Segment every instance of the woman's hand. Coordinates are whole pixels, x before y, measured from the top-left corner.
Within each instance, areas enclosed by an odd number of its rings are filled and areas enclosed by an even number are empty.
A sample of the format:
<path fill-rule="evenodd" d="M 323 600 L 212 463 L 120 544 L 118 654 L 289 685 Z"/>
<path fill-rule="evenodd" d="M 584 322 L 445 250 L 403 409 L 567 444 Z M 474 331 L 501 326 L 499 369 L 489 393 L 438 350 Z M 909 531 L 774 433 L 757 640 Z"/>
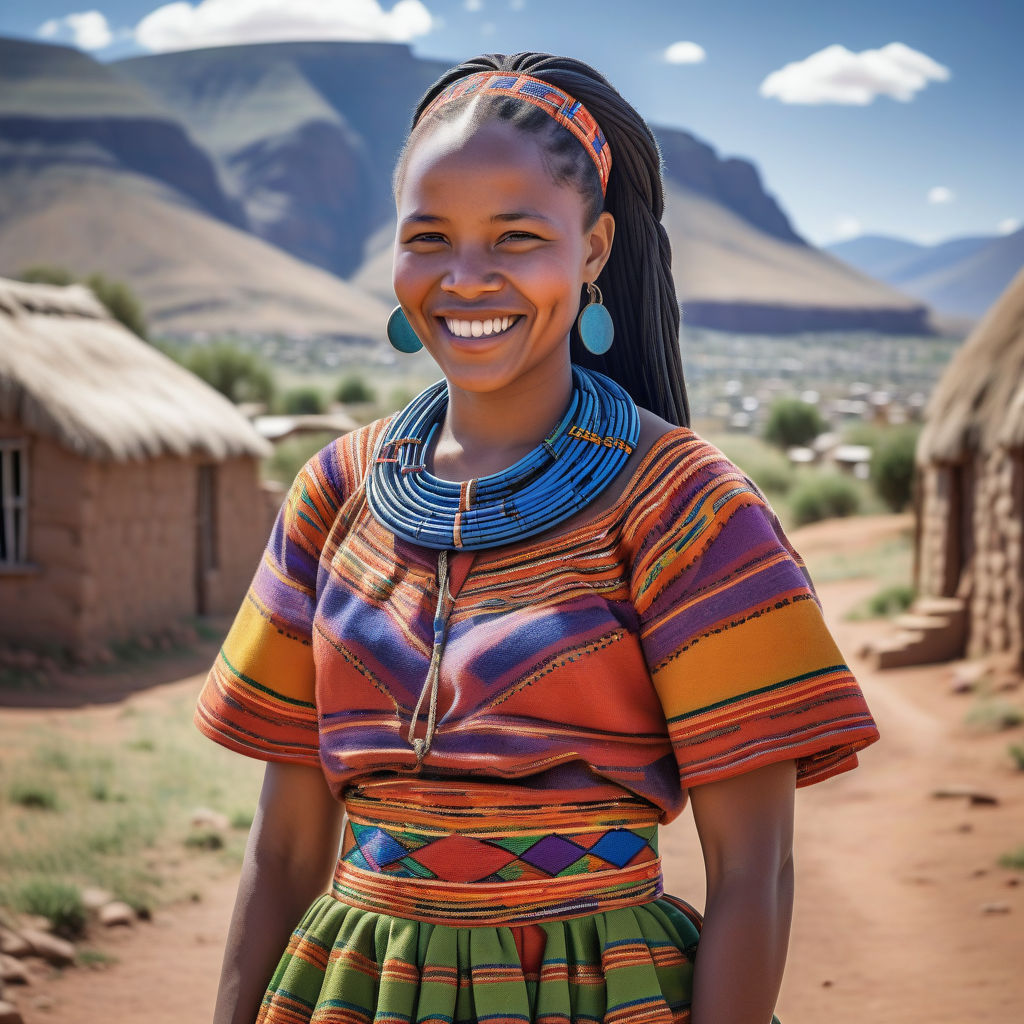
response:
<path fill-rule="evenodd" d="M 691 1010 L 692 1024 L 770 1024 L 784 971 L 792 913 L 793 889 L 792 839 L 796 773 L 795 760 L 771 764 L 732 778 L 693 787 L 688 791 L 704 856 L 707 882 L 707 898 L 697 957 Z"/>
<path fill-rule="evenodd" d="M 262 997 L 295 926 L 316 897 L 327 891 L 338 857 L 344 806 L 332 796 L 320 767 L 268 762 L 266 768 L 258 809 L 250 832 L 228 936 L 213 1024 L 254 1024 Z"/>

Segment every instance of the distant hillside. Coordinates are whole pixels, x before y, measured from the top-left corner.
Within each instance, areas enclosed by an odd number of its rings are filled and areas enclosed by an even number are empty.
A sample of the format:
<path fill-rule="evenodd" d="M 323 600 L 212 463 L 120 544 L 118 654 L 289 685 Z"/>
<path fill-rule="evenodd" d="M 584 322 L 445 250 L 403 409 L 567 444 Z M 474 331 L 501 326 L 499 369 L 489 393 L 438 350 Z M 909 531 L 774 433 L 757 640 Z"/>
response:
<path fill-rule="evenodd" d="M 227 187 L 245 208 L 253 232 L 296 255 L 344 277 L 355 273 L 363 261 L 365 239 L 393 215 L 390 174 L 417 99 L 447 66 L 415 58 L 406 45 L 333 42 L 313 42 L 224 47 L 135 58 L 110 65 L 127 80 L 141 85 L 175 112 L 220 164 Z"/>
<path fill-rule="evenodd" d="M 0 48 L 0 271 L 11 273 L 39 259 L 124 276 L 138 288 L 158 329 L 280 331 L 299 334 L 320 332 L 379 337 L 391 290 L 392 168 L 416 100 L 445 65 L 415 58 L 407 46 L 395 44 L 297 43 L 218 48 L 140 58 L 104 66 L 69 48 L 5 40 Z M 928 309 L 812 247 L 795 232 L 780 204 L 766 192 L 752 162 L 718 156 L 710 145 L 679 129 L 655 129 L 663 153 L 668 197 L 667 229 L 672 240 L 678 288 L 687 322 L 756 332 L 872 326 L 897 332 L 927 333 Z"/>
<path fill-rule="evenodd" d="M 955 238 L 929 246 L 884 236 L 864 236 L 827 247 L 827 251 L 849 264 L 931 305 L 938 313 L 975 319 L 981 317 L 998 297 L 1024 264 L 1024 228 L 1009 235 L 973 236 Z"/>
<path fill-rule="evenodd" d="M 129 82 L 75 49 L 0 38 L 0 177 L 17 167 L 41 170 L 54 165 L 121 168 L 162 181 L 211 215 L 238 225 L 244 220 L 240 209 L 222 190 L 213 161 L 189 136 L 177 119 L 135 83 Z"/>

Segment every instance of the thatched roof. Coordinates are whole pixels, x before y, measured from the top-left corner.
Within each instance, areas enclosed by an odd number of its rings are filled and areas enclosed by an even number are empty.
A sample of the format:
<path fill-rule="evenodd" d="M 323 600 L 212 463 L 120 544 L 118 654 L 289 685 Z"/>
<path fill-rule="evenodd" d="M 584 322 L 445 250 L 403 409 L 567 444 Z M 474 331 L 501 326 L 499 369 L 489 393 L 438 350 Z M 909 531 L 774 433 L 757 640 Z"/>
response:
<path fill-rule="evenodd" d="M 0 420 L 14 420 L 90 458 L 125 460 L 172 454 L 199 453 L 217 458 L 239 455 L 265 456 L 271 448 L 225 397 L 112 319 L 91 292 L 83 286 L 62 287 L 24 283 L 0 278 Z"/>
<path fill-rule="evenodd" d="M 925 411 L 926 422 L 917 446 L 917 462 L 922 464 L 932 461 L 960 461 L 973 451 L 987 452 L 1000 445 L 1012 448 L 1024 447 L 1024 273 L 1022 269 L 958 350 L 935 388 Z"/>

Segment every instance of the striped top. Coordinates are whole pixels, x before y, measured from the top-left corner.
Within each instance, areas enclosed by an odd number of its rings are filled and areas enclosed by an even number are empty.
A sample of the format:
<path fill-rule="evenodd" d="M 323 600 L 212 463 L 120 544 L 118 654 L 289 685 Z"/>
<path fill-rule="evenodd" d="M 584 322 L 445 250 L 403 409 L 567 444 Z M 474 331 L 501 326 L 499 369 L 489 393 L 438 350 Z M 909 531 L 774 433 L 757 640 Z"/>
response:
<path fill-rule="evenodd" d="M 437 728 L 419 777 L 441 795 L 487 787 L 494 803 L 510 806 L 639 798 L 654 806 L 665 823 L 685 807 L 687 787 L 729 777 L 778 760 L 797 759 L 797 786 L 809 785 L 856 766 L 856 752 L 879 737 L 860 688 L 830 635 L 804 564 L 756 486 L 717 449 L 687 428 L 674 428 L 653 443 L 612 508 L 563 535 L 450 557 L 454 601 L 440 671 Z M 400 539 L 372 518 L 362 484 L 379 434 L 388 422 L 383 419 L 332 441 L 305 464 L 287 494 L 250 587 L 198 700 L 194 721 L 207 736 L 231 749 L 266 760 L 320 765 L 339 800 L 347 787 L 407 777 L 417 764 L 407 733 L 431 661 L 437 552 Z"/>

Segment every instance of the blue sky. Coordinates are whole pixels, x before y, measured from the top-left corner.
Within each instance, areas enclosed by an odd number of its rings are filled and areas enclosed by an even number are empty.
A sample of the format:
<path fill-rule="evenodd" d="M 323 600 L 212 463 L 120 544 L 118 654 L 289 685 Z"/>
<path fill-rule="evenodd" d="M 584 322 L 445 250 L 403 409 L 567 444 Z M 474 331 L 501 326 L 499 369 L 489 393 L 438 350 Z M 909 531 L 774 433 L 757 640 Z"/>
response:
<path fill-rule="evenodd" d="M 6 0 L 0 7 L 0 34 L 79 44 L 101 61 L 161 49 L 288 37 L 385 38 L 407 41 L 418 55 L 454 62 L 482 51 L 541 50 L 574 55 L 598 67 L 650 122 L 687 128 L 724 154 L 750 158 L 803 235 L 819 245 L 861 232 L 891 234 L 927 243 L 961 235 L 1006 232 L 1024 223 L 1024 65 L 1019 52 L 1024 33 L 1024 4 L 1018 0 L 861 0 L 855 4 L 799 0 L 371 0 L 199 0 L 166 5 L 150 0 Z"/>

